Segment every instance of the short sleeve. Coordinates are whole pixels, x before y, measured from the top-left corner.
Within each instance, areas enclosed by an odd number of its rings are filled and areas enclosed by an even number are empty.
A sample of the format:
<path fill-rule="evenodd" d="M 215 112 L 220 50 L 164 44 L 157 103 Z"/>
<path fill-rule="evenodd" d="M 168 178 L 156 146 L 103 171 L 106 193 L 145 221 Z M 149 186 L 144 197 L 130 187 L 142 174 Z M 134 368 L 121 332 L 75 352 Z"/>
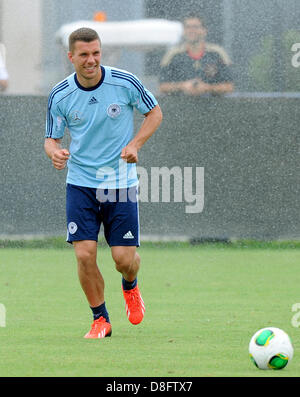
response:
<path fill-rule="evenodd" d="M 48 106 L 46 124 L 46 129 L 45 138 L 49 138 L 58 139 L 63 137 L 66 126 L 66 121 L 56 104 L 55 104 L 51 101 L 51 97 L 50 95 L 48 102 Z"/>
<path fill-rule="evenodd" d="M 144 86 L 139 79 L 135 76 L 133 76 L 131 82 L 132 82 L 131 99 L 131 105 L 135 107 L 139 112 L 143 114 L 147 113 L 153 109 L 158 103 L 156 99 L 152 93 L 146 88 Z"/>

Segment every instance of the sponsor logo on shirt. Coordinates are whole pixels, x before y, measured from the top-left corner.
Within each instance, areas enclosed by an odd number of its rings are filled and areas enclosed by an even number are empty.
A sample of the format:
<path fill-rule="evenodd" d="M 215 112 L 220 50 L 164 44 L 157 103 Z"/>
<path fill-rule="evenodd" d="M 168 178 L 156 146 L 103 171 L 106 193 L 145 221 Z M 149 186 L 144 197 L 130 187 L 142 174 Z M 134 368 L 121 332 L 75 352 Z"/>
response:
<path fill-rule="evenodd" d="M 89 101 L 88 104 L 91 105 L 99 103 L 97 99 L 93 96 Z"/>
<path fill-rule="evenodd" d="M 79 123 L 82 119 L 82 113 L 81 115 L 80 111 L 76 110 L 74 111 L 70 114 L 70 118 L 72 122 L 77 123 Z"/>

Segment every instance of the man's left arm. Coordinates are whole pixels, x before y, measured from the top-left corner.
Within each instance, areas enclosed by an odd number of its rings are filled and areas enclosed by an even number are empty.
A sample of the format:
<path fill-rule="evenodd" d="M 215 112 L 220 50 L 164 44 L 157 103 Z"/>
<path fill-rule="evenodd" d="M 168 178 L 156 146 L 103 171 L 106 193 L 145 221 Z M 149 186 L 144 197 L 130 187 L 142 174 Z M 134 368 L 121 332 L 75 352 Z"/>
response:
<path fill-rule="evenodd" d="M 145 143 L 154 133 L 162 122 L 162 113 L 159 105 L 156 105 L 152 110 L 145 114 L 144 113 L 145 118 L 139 130 L 133 139 L 129 142 L 127 146 L 123 148 L 121 154 L 121 158 L 128 163 L 138 163 L 138 152 Z"/>

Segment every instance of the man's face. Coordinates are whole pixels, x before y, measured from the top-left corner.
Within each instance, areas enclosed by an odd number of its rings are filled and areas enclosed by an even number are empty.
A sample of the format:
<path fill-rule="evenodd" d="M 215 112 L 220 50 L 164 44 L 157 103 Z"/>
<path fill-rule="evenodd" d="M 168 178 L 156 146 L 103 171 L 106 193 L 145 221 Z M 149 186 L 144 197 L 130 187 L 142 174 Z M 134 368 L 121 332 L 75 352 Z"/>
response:
<path fill-rule="evenodd" d="M 205 39 L 207 32 L 201 21 L 197 18 L 189 18 L 184 21 L 184 32 L 185 40 L 190 43 L 196 43 Z"/>
<path fill-rule="evenodd" d="M 101 54 L 100 42 L 97 40 L 90 42 L 76 41 L 72 51 L 68 53 L 69 60 L 73 63 L 78 79 L 80 83 L 85 82 L 88 84 L 95 81 L 96 84 L 100 78 L 101 74 L 100 64 Z"/>

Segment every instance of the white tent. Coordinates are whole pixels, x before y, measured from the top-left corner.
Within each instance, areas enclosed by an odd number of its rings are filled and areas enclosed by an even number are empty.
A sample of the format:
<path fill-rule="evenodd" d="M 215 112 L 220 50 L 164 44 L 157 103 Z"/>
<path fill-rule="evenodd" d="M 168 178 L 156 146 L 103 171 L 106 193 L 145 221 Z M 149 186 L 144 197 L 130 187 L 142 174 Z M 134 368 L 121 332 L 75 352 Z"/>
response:
<path fill-rule="evenodd" d="M 147 51 L 174 45 L 180 41 L 183 29 L 181 22 L 162 19 L 142 19 L 138 20 L 106 22 L 87 21 L 83 20 L 64 25 L 56 32 L 56 38 L 58 42 L 67 48 L 69 35 L 75 30 L 81 27 L 87 27 L 96 30 L 99 35 L 102 42 L 103 48 L 112 50 L 113 49 L 119 50 L 124 48 L 141 51 Z"/>

